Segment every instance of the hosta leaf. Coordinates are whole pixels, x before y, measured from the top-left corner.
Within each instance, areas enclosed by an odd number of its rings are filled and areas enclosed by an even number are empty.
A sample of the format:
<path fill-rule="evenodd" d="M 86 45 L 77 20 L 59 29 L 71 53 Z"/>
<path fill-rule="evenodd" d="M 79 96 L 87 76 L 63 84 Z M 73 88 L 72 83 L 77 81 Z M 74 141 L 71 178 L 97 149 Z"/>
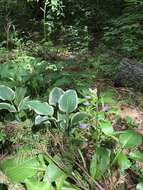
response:
<path fill-rule="evenodd" d="M 8 110 L 10 112 L 16 112 L 16 108 L 12 105 L 8 103 L 0 103 L 0 110 Z"/>
<path fill-rule="evenodd" d="M 142 153 L 138 151 L 134 152 L 131 152 L 129 155 L 130 158 L 136 161 L 143 162 L 143 153 Z"/>
<path fill-rule="evenodd" d="M 18 111 L 21 111 L 29 109 L 28 105 L 29 99 L 29 97 L 25 97 L 25 99 L 24 97 L 18 106 Z"/>
<path fill-rule="evenodd" d="M 112 124 L 109 120 L 105 120 L 100 123 L 100 127 L 102 131 L 105 135 L 112 135 L 114 131 L 113 130 Z"/>
<path fill-rule="evenodd" d="M 18 87 L 20 88 L 16 88 L 15 95 L 15 101 L 14 101 L 17 106 L 18 107 L 22 100 L 23 100 L 26 93 L 26 88 Z"/>
<path fill-rule="evenodd" d="M 48 120 L 48 117 L 47 116 L 43 116 L 43 117 L 39 115 L 37 117 L 36 115 L 35 121 L 35 125 L 39 125 Z"/>
<path fill-rule="evenodd" d="M 32 180 L 26 179 L 25 182 L 27 189 L 28 190 L 53 190 L 52 185 L 50 183 L 46 182 L 47 183 L 43 182 L 39 182 L 35 180 Z"/>
<path fill-rule="evenodd" d="M 27 158 L 19 157 L 13 157 L 13 158 L 6 160 L 0 163 L 0 167 L 5 174 L 11 181 L 16 182 L 25 182 L 23 181 L 27 178 L 33 177 L 32 176 L 36 175 L 37 172 L 41 170 L 41 167 L 39 161 L 35 158 L 25 157 Z"/>
<path fill-rule="evenodd" d="M 15 92 L 10 88 L 6 86 L 2 85 L 0 85 L 0 99 L 5 100 L 12 101 L 15 97 Z"/>
<path fill-rule="evenodd" d="M 64 91 L 60 88 L 55 87 L 50 93 L 49 96 L 49 104 L 55 106 L 56 106 L 59 100 L 60 96 L 64 94 Z"/>
<path fill-rule="evenodd" d="M 67 117 L 65 113 L 61 112 L 57 112 L 57 117 L 58 121 L 66 121 L 67 119 Z"/>
<path fill-rule="evenodd" d="M 79 112 L 75 114 L 74 114 L 71 119 L 71 124 L 74 125 L 78 124 L 79 122 L 85 119 L 89 116 L 86 112 Z"/>
<path fill-rule="evenodd" d="M 142 137 L 136 132 L 132 130 L 127 130 L 126 132 L 125 130 L 123 134 L 120 134 L 119 139 L 121 145 L 125 148 L 131 148 L 139 146 L 142 142 Z"/>
<path fill-rule="evenodd" d="M 78 103 L 78 99 L 77 94 L 75 90 L 68 90 L 60 97 L 59 102 L 59 108 L 62 112 L 69 113 L 70 113 L 76 110 Z"/>
<path fill-rule="evenodd" d="M 68 119 L 65 113 L 57 112 L 57 116 L 60 126 L 60 127 L 64 129 L 66 126 L 67 121 Z"/>
<path fill-rule="evenodd" d="M 120 168 L 121 172 L 125 172 L 123 171 L 127 169 L 130 168 L 131 164 L 131 163 L 129 159 L 128 159 L 126 155 L 125 155 L 121 152 L 118 156 L 117 158 L 118 164 Z"/>
<path fill-rule="evenodd" d="M 52 116 L 54 112 L 53 107 L 48 104 L 47 102 L 43 102 L 43 103 L 37 100 L 31 100 L 33 101 L 29 101 L 27 104 L 30 108 L 30 109 L 34 110 L 37 114 L 41 115 Z"/>

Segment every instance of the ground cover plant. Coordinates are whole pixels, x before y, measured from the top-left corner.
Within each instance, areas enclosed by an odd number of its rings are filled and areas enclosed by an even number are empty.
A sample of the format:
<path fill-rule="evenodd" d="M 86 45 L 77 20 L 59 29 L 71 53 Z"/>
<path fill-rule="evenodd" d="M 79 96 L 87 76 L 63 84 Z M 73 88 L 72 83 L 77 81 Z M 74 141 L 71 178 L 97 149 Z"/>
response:
<path fill-rule="evenodd" d="M 42 102 L 38 100 L 31 100 L 23 97 L 24 93 L 21 93 L 22 97 L 18 96 L 13 90 L 6 86 L 0 85 L 1 91 L 0 97 L 2 101 L 0 104 L 0 109 L 10 111 L 10 116 L 7 115 L 2 123 L 3 127 L 1 134 L 1 141 L 3 145 L 9 140 L 9 146 L 16 145 L 19 137 L 17 137 L 17 141 L 13 141 L 13 137 L 9 138 L 5 124 L 5 120 L 9 120 L 10 122 L 16 119 L 22 124 L 22 120 L 31 120 L 30 132 L 31 144 L 28 145 L 24 140 L 24 134 L 20 140 L 21 144 L 14 154 L 1 161 L 1 169 L 12 182 L 17 183 L 22 183 L 28 189 L 40 188 L 43 189 L 93 189 L 96 187 L 100 189 L 105 189 L 97 180 L 101 181 L 105 177 L 112 177 L 112 169 L 118 166 L 118 172 L 122 174 L 128 169 L 134 166 L 134 162 L 138 161 L 142 162 L 142 153 L 139 148 L 142 143 L 142 136 L 135 130 L 135 126 L 127 122 L 127 128 L 123 130 L 118 130 L 118 122 L 116 121 L 113 126 L 113 122 L 110 117 L 117 114 L 117 109 L 113 100 L 111 102 L 112 107 L 111 108 L 105 103 L 109 102 L 110 97 L 105 94 L 98 99 L 96 90 L 90 90 L 88 92 L 88 96 L 84 96 L 79 100 L 75 90 L 68 90 L 64 91 L 61 89 L 56 87 L 50 92 L 48 102 Z M 42 141 L 40 146 L 42 149 L 42 143 L 45 139 L 41 139 L 40 135 L 45 138 L 50 138 L 50 147 L 48 142 L 42 151 L 38 150 L 37 144 L 32 134 L 34 132 Z M 18 130 L 15 125 L 12 129 Z M 90 152 L 87 154 L 86 149 L 88 148 Z M 23 116 L 18 119 L 19 114 Z M 87 92 L 81 92 L 85 95 Z M 43 135 L 42 133 L 47 133 L 47 135 Z M 30 110 L 31 114 L 27 114 Z M 83 170 L 83 174 L 79 173 Z M 74 184 L 70 182 L 74 180 Z M 17 99 L 19 103 L 17 106 Z"/>
<path fill-rule="evenodd" d="M 143 15 L 142 10 L 143 4 L 142 0 L 96 1 L 87 0 L 83 1 L 68 0 L 14 0 L 0 0 L 0 190 L 123 190 L 143 190 L 143 151 L 142 92 L 138 92 L 130 88 L 115 85 L 115 80 L 124 58 L 132 65 L 132 59 L 137 72 L 141 73 L 138 68 L 142 69 L 142 28 Z M 140 64 L 139 68 L 135 64 Z M 141 84 L 141 80 L 136 82 Z"/>

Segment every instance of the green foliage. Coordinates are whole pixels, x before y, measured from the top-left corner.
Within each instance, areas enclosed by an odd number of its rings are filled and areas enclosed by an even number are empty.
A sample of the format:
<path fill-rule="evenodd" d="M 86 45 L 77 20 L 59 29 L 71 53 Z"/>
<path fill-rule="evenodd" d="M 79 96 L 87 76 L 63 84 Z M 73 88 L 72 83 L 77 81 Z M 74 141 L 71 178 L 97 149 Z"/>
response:
<path fill-rule="evenodd" d="M 111 151 L 107 149 L 103 148 L 99 147 L 101 148 L 97 148 L 96 151 L 97 152 L 93 155 L 90 165 L 90 173 L 92 177 L 99 180 L 102 179 L 102 178 L 109 168 L 110 160 Z"/>
<path fill-rule="evenodd" d="M 28 101 L 27 104 L 28 107 L 30 107 L 30 109 L 35 111 L 37 114 L 42 115 L 48 116 L 52 116 L 54 112 L 52 106 L 51 106 L 47 103 L 46 102 L 42 103 L 41 102 L 36 100 L 31 100 L 33 101 Z"/>
<path fill-rule="evenodd" d="M 27 98 L 25 97 L 24 96 L 25 89 L 21 88 L 18 88 L 15 93 L 11 88 L 10 88 L 6 86 L 2 85 L 0 87 L 0 94 L 1 92 L 0 99 L 3 101 L 0 104 L 0 110 L 8 110 L 9 112 L 18 113 L 19 113 L 25 110 L 26 106 L 25 101 L 26 103 Z M 24 94 L 20 94 L 21 91 Z"/>
<path fill-rule="evenodd" d="M 67 44 L 67 48 L 70 50 L 75 51 L 87 52 L 88 51 L 88 47 L 89 37 L 88 30 L 87 26 L 82 26 L 76 25 L 78 26 L 67 26 L 62 29 L 61 40 L 60 40 L 63 44 Z"/>
<path fill-rule="evenodd" d="M 98 99 L 96 89 L 82 92 L 83 98 L 79 99 L 75 90 L 70 90 L 64 91 L 61 89 L 56 87 L 50 91 L 48 103 L 37 100 L 31 100 L 27 99 L 23 104 L 23 108 L 25 107 L 24 111 L 31 121 L 31 127 L 38 127 L 38 130 L 43 131 L 44 137 L 50 143 L 51 140 L 50 148 L 54 149 L 53 157 L 47 154 L 47 149 L 42 152 L 35 150 L 34 155 L 24 149 L 24 156 L 21 152 L 1 162 L 0 166 L 2 170 L 8 177 L 11 181 L 24 183 L 29 190 L 36 188 L 47 189 L 54 189 L 53 183 L 58 190 L 69 189 L 75 190 L 79 187 L 90 187 L 93 189 L 95 185 L 95 180 L 99 181 L 110 175 L 110 172 L 116 165 L 121 174 L 134 165 L 134 161 L 142 162 L 142 154 L 139 150 L 134 152 L 134 148 L 138 148 L 142 142 L 142 137 L 133 130 L 127 130 L 116 132 L 112 124 L 110 117 L 113 113 L 117 114 L 115 110 L 113 111 L 111 107 L 105 110 L 105 105 L 110 103 L 110 106 L 114 107 L 116 103 L 113 99 L 114 93 L 110 91 L 103 93 Z M 2 88 L 8 90 L 8 92 L 13 92 L 11 96 L 15 98 L 9 103 L 16 107 L 16 111 L 18 110 L 15 103 L 19 104 L 24 99 L 23 89 L 18 89 L 14 92 L 9 88 L 3 85 Z M 89 142 L 93 143 L 92 155 L 90 160 L 86 159 L 83 146 L 85 141 L 88 137 Z M 30 140 L 33 147 L 37 148 L 35 138 L 40 141 L 39 137 L 42 133 L 36 135 L 30 130 L 31 135 L 29 140 Z M 74 177 L 77 179 L 75 181 L 77 188 L 70 184 L 68 179 Z M 5 143 L 5 139 L 4 130 L 1 131 L 1 142 Z M 86 168 L 86 172 L 78 174 L 81 168 L 82 170 L 82 165 Z M 46 145 L 43 138 L 40 147 Z M 80 159 L 78 167 L 75 169 L 77 163 L 76 159 Z M 3 96 L 3 101 L 6 99 L 7 95 Z M 52 138 L 46 135 L 48 134 L 52 134 Z M 89 105 L 84 105 L 87 100 Z M 55 134 L 58 139 L 55 142 Z M 35 116 L 35 123 L 32 121 Z M 86 178 L 87 183 L 83 182 Z M 23 111 L 19 109 L 20 114 Z M 82 177 L 82 181 L 78 179 Z M 58 143 L 58 151 L 57 149 L 57 145 Z M 124 152 L 128 150 L 126 154 Z M 78 151 L 80 154 L 76 154 Z"/>
<path fill-rule="evenodd" d="M 21 86 L 25 87 L 26 86 L 29 91 L 30 94 L 36 94 L 41 93 L 42 90 L 45 91 L 49 85 L 51 81 L 51 77 L 53 80 L 52 82 L 56 81 L 61 75 L 59 75 L 60 69 L 54 64 L 51 65 L 51 64 L 36 58 L 29 56 L 23 54 L 22 56 L 17 56 L 16 59 L 12 60 L 12 63 L 8 63 L 1 65 L 0 66 L 0 83 L 2 84 L 4 83 L 11 87 L 17 87 Z"/>
<path fill-rule="evenodd" d="M 8 103 L 0 103 L 0 110 L 8 110 L 10 112 L 16 112 L 16 108 L 12 105 Z"/>
<path fill-rule="evenodd" d="M 49 183 L 39 182 L 38 182 L 35 180 L 27 180 L 29 179 L 25 180 L 25 185 L 26 183 L 27 190 L 40 190 L 38 189 L 45 190 L 52 190 L 53 189 Z"/>
<path fill-rule="evenodd" d="M 82 88 L 90 85 L 88 84 L 92 82 L 94 78 L 95 80 L 95 74 L 96 74 L 94 70 L 92 72 L 90 69 L 86 71 L 84 70 L 86 67 L 85 62 L 86 64 L 86 58 L 83 57 L 83 61 L 79 64 L 77 69 L 78 60 L 77 62 L 77 58 L 61 60 L 59 61 L 52 61 L 59 56 L 57 55 L 58 51 L 56 49 L 56 53 L 53 53 L 54 49 L 51 54 L 50 52 L 48 55 L 49 50 L 47 48 L 41 55 L 42 50 L 36 50 L 35 46 L 37 46 L 36 43 L 32 49 L 33 50 L 26 50 L 29 51 L 36 51 L 33 56 L 37 56 L 42 58 L 36 58 L 27 54 L 23 52 L 22 54 L 18 51 L 15 56 L 11 61 L 9 60 L 5 60 L 4 64 L 0 64 L 0 84 L 4 84 L 12 88 L 19 87 L 26 87 L 28 93 L 32 96 L 44 96 L 48 95 L 50 91 L 53 87 L 57 86 L 65 88 Z M 80 68 L 83 70 L 81 73 L 77 73 Z M 45 47 L 39 46 L 43 49 Z M 37 54 L 37 51 L 39 51 L 39 54 Z M 48 61 L 45 59 L 49 59 Z M 75 70 L 74 72 L 71 70 Z M 41 60 L 44 59 L 46 60 Z"/>
<path fill-rule="evenodd" d="M 84 120 L 89 116 L 86 112 L 78 112 L 72 116 L 71 120 L 71 124 L 74 125 L 75 125 Z"/>
<path fill-rule="evenodd" d="M 121 151 L 118 155 L 117 162 L 118 160 L 118 164 L 120 168 L 120 171 L 123 172 L 127 169 L 131 167 L 131 163 L 127 156 L 122 152 Z"/>
<path fill-rule="evenodd" d="M 131 55 L 137 58 L 142 58 L 141 54 L 142 46 L 142 42 L 141 38 L 142 34 L 142 25 L 143 15 L 141 11 L 137 9 L 138 10 L 135 9 L 136 12 L 134 14 L 128 13 L 126 13 L 121 16 L 120 17 L 113 20 L 110 27 L 106 27 L 106 31 L 104 35 L 104 39 L 107 44 L 112 48 L 117 47 L 117 51 L 121 53 L 126 56 L 131 56 Z"/>
<path fill-rule="evenodd" d="M 59 99 L 59 108 L 61 111 L 66 113 L 67 114 L 72 112 L 76 110 L 78 103 L 77 95 L 75 91 L 73 90 L 69 90 L 65 92 Z"/>
<path fill-rule="evenodd" d="M 55 87 L 50 93 L 49 96 L 49 104 L 55 106 L 57 105 L 59 100 L 60 96 L 64 94 L 64 91 L 62 89 L 58 88 Z"/>
<path fill-rule="evenodd" d="M 4 144 L 6 140 L 6 136 L 3 125 L 2 124 L 1 122 L 0 125 L 0 142 L 1 146 L 0 144 L 0 150 L 2 147 L 1 148 L 2 144 Z"/>
<path fill-rule="evenodd" d="M 78 188 L 74 188 L 71 184 L 66 182 L 67 177 L 66 173 L 55 164 L 58 164 L 61 159 L 58 155 L 56 156 L 51 160 L 46 156 L 47 157 L 41 155 L 38 157 L 34 156 L 34 155 L 29 158 L 25 155 L 29 152 L 25 151 L 23 153 L 23 157 L 22 157 L 18 154 L 16 158 L 16 156 L 1 162 L 0 166 L 2 170 L 12 182 L 21 182 L 25 184 L 28 190 L 38 190 L 39 188 L 42 190 L 54 190 L 54 188 L 51 182 L 55 182 L 57 190 L 70 189 L 74 190 L 78 190 Z M 49 160 L 47 165 L 45 159 L 44 161 L 44 157 Z M 42 175 L 38 176 L 38 172 L 42 172 Z"/>
<path fill-rule="evenodd" d="M 119 136 L 120 143 L 121 143 L 123 147 L 128 148 L 132 148 L 138 146 L 142 143 L 142 137 L 137 133 L 133 131 L 128 131 L 128 130 L 124 132 L 122 132 L 124 133 Z"/>
<path fill-rule="evenodd" d="M 51 183 L 60 179 L 57 178 L 61 178 L 62 179 L 63 177 L 63 183 L 64 181 L 67 177 L 67 176 L 58 166 L 54 165 L 56 164 L 52 161 L 51 160 L 47 168 L 46 169 L 45 175 L 44 177 L 44 181 L 49 181 Z M 57 154 L 53 159 L 59 164 L 61 159 Z"/>
<path fill-rule="evenodd" d="M 10 154 L 0 161 L 0 167 L 2 171 L 9 178 L 10 182 L 22 183 L 23 187 L 29 190 L 55 190 L 104 189 L 104 179 L 111 178 L 112 173 L 116 170 L 120 176 L 130 172 L 130 168 L 140 177 L 137 181 L 137 189 L 142 189 L 142 172 L 138 163 L 143 162 L 141 148 L 142 140 L 142 136 L 136 132 L 135 125 L 131 119 L 127 118 L 121 123 L 119 119 L 116 94 L 111 90 L 102 93 L 102 87 L 87 90 L 89 86 L 95 86 L 95 79 L 105 77 L 106 79 L 113 78 L 116 72 L 116 68 L 120 60 L 123 56 L 127 56 L 142 59 L 142 22 L 143 18 L 142 9 L 142 2 L 139 0 L 114 1 L 110 0 L 100 1 L 87 0 L 83 1 L 69 0 L 46 0 L 42 1 L 38 0 L 22 0 L 18 1 L 6 0 L 1 0 L 0 5 L 1 9 L 0 14 L 0 117 L 0 156 L 6 153 Z M 23 145 L 27 145 L 31 147 L 30 151 L 25 149 Z M 92 52 L 94 56 L 89 55 L 88 49 Z M 125 124 L 124 130 L 121 126 Z"/>
<path fill-rule="evenodd" d="M 7 160 L 1 163 L 1 168 L 10 179 L 14 182 L 24 182 L 26 178 L 29 178 L 33 176 L 38 172 L 36 171 L 42 170 L 42 167 L 36 158 L 32 158 L 18 157 L 14 157 L 14 158 Z"/>
<path fill-rule="evenodd" d="M 65 129 L 63 130 L 69 134 L 73 129 L 73 127 L 77 126 L 82 121 L 89 116 L 88 115 L 88 114 L 82 112 L 78 112 L 73 114 L 71 113 L 76 111 L 78 106 L 78 99 L 76 91 L 72 90 L 68 90 L 64 92 L 62 89 L 55 87 L 51 92 L 49 96 L 49 102 L 50 104 L 55 106 L 55 108 L 51 115 L 46 113 L 46 114 L 42 111 L 38 112 L 40 111 L 35 110 L 34 111 L 38 114 L 35 119 L 35 124 L 37 124 L 39 125 L 48 121 L 49 123 L 53 121 L 56 127 L 61 128 L 62 126 L 62 130 Z M 57 114 L 57 118 L 53 116 L 53 112 L 56 117 Z M 40 106 L 38 106 L 37 109 L 39 110 Z M 35 103 L 32 104 L 35 106 Z M 52 116 L 53 117 L 48 117 L 48 116 Z M 53 109 L 51 105 L 52 111 Z M 28 104 L 29 106 L 29 101 Z M 42 109 L 43 110 L 46 108 Z M 58 111 L 57 109 L 58 107 Z M 47 110 L 48 112 L 48 109 Z"/>
<path fill-rule="evenodd" d="M 143 154 L 141 152 L 137 151 L 135 152 L 131 152 L 129 155 L 129 157 L 133 160 L 140 161 L 138 162 L 143 162 Z"/>
<path fill-rule="evenodd" d="M 102 132 L 106 135 L 110 135 L 108 136 L 113 135 L 113 129 L 112 124 L 109 120 L 105 120 L 101 122 L 100 125 Z"/>
<path fill-rule="evenodd" d="M 63 10 L 63 2 L 60 0 L 53 0 L 50 2 L 46 0 L 45 0 L 44 11 L 43 9 L 44 13 L 44 36 L 45 40 L 46 40 L 48 36 L 52 38 L 52 34 L 55 33 L 56 35 L 59 31 L 60 26 L 62 23 L 61 24 L 61 19 L 63 16 L 64 15 Z"/>
<path fill-rule="evenodd" d="M 15 98 L 15 94 L 13 90 L 3 85 L 0 85 L 0 99 L 4 100 L 5 101 L 6 100 L 11 101 Z"/>

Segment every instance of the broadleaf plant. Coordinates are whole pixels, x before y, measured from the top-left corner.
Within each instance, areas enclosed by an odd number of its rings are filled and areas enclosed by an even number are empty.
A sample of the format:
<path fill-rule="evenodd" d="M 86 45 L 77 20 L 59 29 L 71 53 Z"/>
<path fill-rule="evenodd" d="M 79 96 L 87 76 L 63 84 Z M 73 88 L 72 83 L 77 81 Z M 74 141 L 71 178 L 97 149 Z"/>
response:
<path fill-rule="evenodd" d="M 58 104 L 59 98 L 62 97 L 60 96 L 64 94 L 64 91 L 60 88 L 54 87 L 56 88 L 52 88 L 54 89 L 50 92 L 49 97 L 49 104 L 55 106 Z"/>
<path fill-rule="evenodd" d="M 10 88 L 6 86 L 2 85 L 0 85 L 0 99 L 6 101 L 4 100 L 10 101 L 14 100 L 15 96 L 15 92 Z"/>
<path fill-rule="evenodd" d="M 60 97 L 59 102 L 59 108 L 62 112 L 67 113 L 67 114 L 72 112 L 75 111 L 78 105 L 78 99 L 77 94 L 75 90 L 68 90 Z"/>

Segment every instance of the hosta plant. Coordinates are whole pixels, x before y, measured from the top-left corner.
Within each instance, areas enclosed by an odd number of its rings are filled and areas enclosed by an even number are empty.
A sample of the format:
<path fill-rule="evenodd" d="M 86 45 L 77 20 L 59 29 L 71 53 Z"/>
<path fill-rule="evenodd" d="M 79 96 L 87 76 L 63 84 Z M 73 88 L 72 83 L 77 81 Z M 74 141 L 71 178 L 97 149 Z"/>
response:
<path fill-rule="evenodd" d="M 14 91 L 10 88 L 4 85 L 0 85 L 0 110 L 6 110 L 11 113 L 22 113 L 24 111 L 25 107 L 25 103 L 27 99 L 28 98 L 24 97 L 26 92 L 26 89 L 24 88 L 17 88 L 16 91 Z"/>
<path fill-rule="evenodd" d="M 74 112 L 77 111 L 78 103 L 78 98 L 77 94 L 75 90 L 70 90 L 64 91 L 61 89 L 56 87 L 50 92 L 49 99 L 49 103 L 47 102 L 42 102 L 39 100 L 29 100 L 29 98 L 25 97 L 26 91 L 24 88 L 17 88 L 15 92 L 10 88 L 6 86 L 2 85 L 0 85 L 0 101 L 1 99 L 0 106 L 0 110 L 6 110 L 10 112 L 11 113 L 20 113 L 24 111 L 26 112 L 27 110 L 36 112 L 35 124 L 40 124 L 45 121 L 49 120 L 49 122 L 51 121 L 55 121 L 57 125 L 64 123 L 64 125 L 69 126 L 74 126 L 84 119 L 88 116 L 86 113 L 82 112 Z"/>
<path fill-rule="evenodd" d="M 74 127 L 78 125 L 79 126 L 81 122 L 89 117 L 89 113 L 88 115 L 87 113 L 78 111 L 78 98 L 77 94 L 75 90 L 70 90 L 64 91 L 60 88 L 55 87 L 50 93 L 49 96 L 49 102 L 51 109 L 51 114 L 48 115 L 44 113 L 43 114 L 39 112 L 39 105 L 35 111 L 37 114 L 36 118 L 35 119 L 35 124 L 38 125 L 43 124 L 41 123 L 46 123 L 47 121 L 54 125 L 56 127 L 60 129 L 65 129 L 63 130 L 67 132 L 67 134 L 71 133 L 74 129 Z M 30 104 L 28 102 L 28 106 L 29 105 L 34 102 L 30 102 Z M 33 109 L 33 106 L 30 107 Z"/>

